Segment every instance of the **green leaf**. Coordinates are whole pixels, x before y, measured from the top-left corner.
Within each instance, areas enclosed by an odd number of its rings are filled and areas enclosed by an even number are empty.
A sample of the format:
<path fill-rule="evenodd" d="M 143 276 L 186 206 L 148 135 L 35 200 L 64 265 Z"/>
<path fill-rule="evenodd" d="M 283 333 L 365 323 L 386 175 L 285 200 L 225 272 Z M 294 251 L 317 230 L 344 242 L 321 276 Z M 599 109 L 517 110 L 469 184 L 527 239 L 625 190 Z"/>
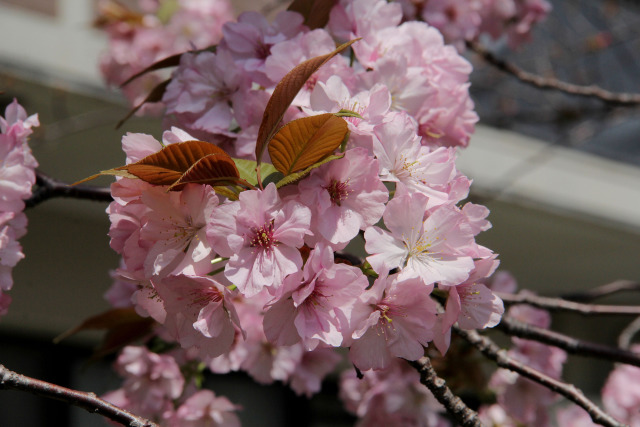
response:
<path fill-rule="evenodd" d="M 254 186 L 258 186 L 256 174 L 257 162 L 245 159 L 233 158 L 240 175 L 240 178 L 246 181 Z M 260 163 L 260 174 L 263 179 L 263 185 L 267 185 L 264 182 L 271 176 L 278 173 L 277 169 L 272 164 L 266 163 Z"/>
<path fill-rule="evenodd" d="M 343 153 L 338 155 L 331 155 L 299 172 L 287 175 L 281 179 L 276 183 L 276 187 L 279 188 L 296 182 L 304 177 L 308 174 L 314 169 L 323 165 L 331 161 L 339 159 L 343 157 Z"/>

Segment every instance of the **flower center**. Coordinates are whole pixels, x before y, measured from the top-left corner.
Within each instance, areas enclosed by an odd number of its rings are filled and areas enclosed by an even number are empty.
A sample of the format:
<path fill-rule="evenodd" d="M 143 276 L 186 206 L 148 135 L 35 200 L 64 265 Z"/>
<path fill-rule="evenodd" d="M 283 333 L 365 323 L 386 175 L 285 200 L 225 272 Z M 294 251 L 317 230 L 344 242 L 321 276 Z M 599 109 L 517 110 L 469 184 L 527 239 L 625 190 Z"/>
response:
<path fill-rule="evenodd" d="M 254 227 L 251 229 L 254 234 L 250 242 L 250 247 L 260 247 L 266 250 L 273 250 L 273 247 L 277 245 L 278 242 L 274 239 L 274 221 L 272 220 L 259 227 Z"/>
<path fill-rule="evenodd" d="M 348 181 L 346 182 L 339 181 L 332 179 L 331 183 L 327 186 L 324 187 L 328 192 L 330 196 L 332 204 L 340 206 L 342 201 L 344 201 L 352 191 L 349 188 Z"/>
<path fill-rule="evenodd" d="M 272 44 L 264 43 L 260 43 L 257 47 L 255 51 L 256 55 L 258 59 L 264 60 L 270 56 Z"/>

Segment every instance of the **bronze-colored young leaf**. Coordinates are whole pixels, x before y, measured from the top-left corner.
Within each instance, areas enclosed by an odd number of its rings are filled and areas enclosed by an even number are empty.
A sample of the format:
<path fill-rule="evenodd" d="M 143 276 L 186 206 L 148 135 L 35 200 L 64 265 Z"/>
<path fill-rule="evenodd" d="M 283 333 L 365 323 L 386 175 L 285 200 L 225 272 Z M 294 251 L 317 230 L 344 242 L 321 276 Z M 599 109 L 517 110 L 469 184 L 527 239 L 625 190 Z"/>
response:
<path fill-rule="evenodd" d="M 348 134 L 348 127 L 345 121 L 331 113 L 319 115 L 295 120 L 282 127 L 272 139 L 269 145 L 269 152 L 272 162 L 276 169 L 286 176 L 305 169 L 333 153 L 341 144 Z"/>
<path fill-rule="evenodd" d="M 162 69 L 179 65 L 181 57 L 183 53 L 179 53 L 165 58 L 158 61 L 152 64 L 140 71 L 134 74 L 122 83 L 120 85 L 121 88 L 127 85 L 134 80 L 141 76 L 150 72 Z"/>
<path fill-rule="evenodd" d="M 158 102 L 161 101 L 167 87 L 171 81 L 171 79 L 168 79 L 155 86 L 149 94 L 141 103 L 136 106 L 122 119 L 117 123 L 116 128 L 117 129 L 119 128 L 131 117 L 146 103 Z"/>
<path fill-rule="evenodd" d="M 176 181 L 168 187 L 171 190 L 181 190 L 187 183 L 207 184 L 213 186 L 223 186 L 239 184 L 245 185 L 251 185 L 240 179 L 239 172 L 232 158 L 225 153 L 216 153 L 204 156 L 195 163 Z"/>
<path fill-rule="evenodd" d="M 170 56 L 160 60 L 150 65 L 144 69 L 136 73 L 120 84 L 121 88 L 125 86 L 134 80 L 141 76 L 150 72 L 179 65 L 182 55 L 188 53 L 199 53 L 207 51 L 215 52 L 217 47 L 215 44 L 209 47 L 204 49 L 188 51 Z"/>
<path fill-rule="evenodd" d="M 230 156 L 220 148 L 213 144 L 206 142 L 193 140 L 169 145 L 157 153 L 148 156 L 135 163 L 118 168 L 126 170 L 146 182 L 156 185 L 175 185 L 198 161 L 207 156 L 216 155 L 207 165 L 214 167 L 210 174 L 211 178 L 224 176 L 239 177 L 238 172 Z"/>
<path fill-rule="evenodd" d="M 98 3 L 98 17 L 94 20 L 93 25 L 98 28 L 101 28 L 120 23 L 126 23 L 134 27 L 142 25 L 144 19 L 144 15 L 131 9 L 117 1 L 111 0 L 106 1 L 102 1 Z"/>
<path fill-rule="evenodd" d="M 136 176 L 119 167 L 120 168 L 116 168 L 102 171 L 101 172 L 88 177 L 73 183 L 69 186 L 75 186 L 86 182 L 94 179 L 100 176 L 119 176 L 123 177 L 136 179 Z"/>
<path fill-rule="evenodd" d="M 297 12 L 305 17 L 304 24 L 311 29 L 323 28 L 328 24 L 330 12 L 337 2 L 337 0 L 294 0 L 289 6 L 287 10 Z"/>
<path fill-rule="evenodd" d="M 331 53 L 312 58 L 303 62 L 295 67 L 279 82 L 274 91 L 267 104 L 259 130 L 256 145 L 256 155 L 257 163 L 260 164 L 262 159 L 262 155 L 267 144 L 275 134 L 287 109 L 299 91 L 308 79 L 318 68 L 359 39 L 355 39 L 340 46 Z"/>
<path fill-rule="evenodd" d="M 283 177 L 275 183 L 276 187 L 279 188 L 296 182 L 303 178 L 307 175 L 314 169 L 319 167 L 331 161 L 339 159 L 343 157 L 343 154 L 339 154 L 337 155 L 331 155 L 299 172 L 293 173 Z"/>
<path fill-rule="evenodd" d="M 88 318 L 79 325 L 69 330 L 54 338 L 54 343 L 57 343 L 81 331 L 88 330 L 113 329 L 121 326 L 125 326 L 143 319 L 137 314 L 133 308 L 115 308 Z"/>

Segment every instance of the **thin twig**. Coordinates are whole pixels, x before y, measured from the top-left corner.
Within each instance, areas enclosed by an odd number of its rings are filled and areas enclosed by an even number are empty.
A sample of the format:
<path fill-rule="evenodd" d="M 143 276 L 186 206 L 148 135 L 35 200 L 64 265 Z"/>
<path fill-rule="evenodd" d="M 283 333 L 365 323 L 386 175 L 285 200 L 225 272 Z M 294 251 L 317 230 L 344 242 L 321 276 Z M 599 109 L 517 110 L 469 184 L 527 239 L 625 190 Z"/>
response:
<path fill-rule="evenodd" d="M 109 202 L 113 200 L 109 188 L 86 186 L 80 185 L 72 187 L 67 183 L 55 179 L 50 177 L 36 169 L 36 183 L 37 187 L 33 192 L 31 197 L 25 201 L 26 208 L 31 208 L 51 198 L 58 197 L 65 197 L 99 201 L 104 201 Z"/>
<path fill-rule="evenodd" d="M 137 416 L 106 401 L 97 397 L 94 393 L 83 392 L 74 390 L 25 376 L 9 370 L 0 363 L 0 389 L 12 389 L 24 391 L 40 396 L 62 401 L 72 405 L 80 407 L 90 412 L 102 415 L 116 422 L 126 426 L 135 427 L 161 427 L 157 424 L 144 418 Z"/>
<path fill-rule="evenodd" d="M 622 348 L 629 349 L 634 336 L 640 331 L 640 317 L 638 317 L 625 328 L 620 334 L 618 338 L 618 345 Z"/>
<path fill-rule="evenodd" d="M 408 361 L 420 374 L 420 382 L 428 388 L 436 398 L 456 420 L 462 427 L 482 427 L 482 424 L 477 413 L 466 406 L 464 402 L 447 387 L 445 380 L 439 377 L 432 366 L 429 358 L 425 356 L 416 361 Z"/>
<path fill-rule="evenodd" d="M 497 57 L 478 42 L 470 41 L 466 41 L 467 47 L 482 57 L 485 61 L 498 69 L 515 77 L 524 83 L 531 85 L 540 89 L 557 90 L 572 95 L 599 99 L 600 100 L 610 104 L 621 105 L 636 105 L 640 104 L 640 94 L 626 93 L 615 93 L 604 89 L 595 85 L 583 86 L 566 82 L 553 78 L 545 77 L 525 71 L 513 64 Z"/>
<path fill-rule="evenodd" d="M 574 386 L 555 379 L 537 370 L 525 365 L 517 360 L 509 356 L 506 350 L 502 349 L 486 336 L 480 335 L 476 330 L 463 330 L 455 326 L 453 328 L 456 333 L 471 344 L 488 358 L 496 362 L 498 366 L 508 369 L 517 373 L 546 387 L 553 391 L 566 397 L 586 410 L 590 415 L 594 423 L 611 427 L 623 427 L 624 425 L 615 420 L 612 416 L 603 411 L 591 401 L 585 397 L 581 390 Z"/>
<path fill-rule="evenodd" d="M 501 323 L 495 328 L 509 335 L 532 340 L 560 348 L 572 354 L 618 362 L 640 367 L 640 356 L 630 351 L 606 345 L 582 340 L 549 330 L 526 324 L 508 316 L 503 316 Z"/>
<path fill-rule="evenodd" d="M 522 303 L 552 311 L 564 311 L 575 312 L 584 315 L 619 315 L 640 316 L 640 306 L 624 306 L 587 304 L 570 301 L 564 299 L 558 298 L 545 297 L 527 294 L 514 294 L 499 292 L 494 293 L 505 302 L 509 304 Z"/>
<path fill-rule="evenodd" d="M 570 293 L 562 295 L 562 298 L 578 302 L 585 302 L 612 295 L 618 293 L 628 291 L 640 291 L 640 282 L 628 280 L 617 280 L 617 281 L 584 291 Z"/>

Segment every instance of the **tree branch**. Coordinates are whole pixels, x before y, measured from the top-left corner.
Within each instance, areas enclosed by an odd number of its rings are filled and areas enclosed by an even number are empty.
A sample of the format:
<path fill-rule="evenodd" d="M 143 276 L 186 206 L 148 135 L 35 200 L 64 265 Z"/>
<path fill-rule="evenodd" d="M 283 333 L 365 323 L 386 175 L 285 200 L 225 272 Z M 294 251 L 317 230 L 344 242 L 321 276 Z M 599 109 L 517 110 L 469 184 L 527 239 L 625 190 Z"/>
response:
<path fill-rule="evenodd" d="M 533 340 L 560 348 L 572 354 L 618 362 L 640 367 L 640 356 L 627 350 L 582 340 L 575 338 L 556 332 L 523 323 L 513 318 L 507 316 L 503 316 L 501 323 L 495 328 L 509 335 L 527 339 Z"/>
<path fill-rule="evenodd" d="M 589 290 L 578 292 L 574 292 L 562 295 L 562 298 L 569 300 L 580 302 L 584 302 L 626 291 L 640 291 L 640 282 L 628 280 L 618 280 L 611 283 L 600 286 Z"/>
<path fill-rule="evenodd" d="M 521 375 L 542 385 L 574 402 L 586 410 L 590 415 L 594 423 L 610 427 L 623 427 L 624 425 L 615 420 L 612 416 L 603 411 L 591 401 L 585 397 L 581 390 L 574 386 L 555 379 L 537 370 L 525 365 L 517 360 L 507 355 L 507 351 L 497 346 L 492 340 L 485 336 L 481 335 L 475 330 L 463 330 L 456 326 L 452 327 L 456 333 L 472 345 L 488 358 L 496 362 L 498 366 L 511 370 Z"/>
<path fill-rule="evenodd" d="M 626 327 L 620 334 L 618 338 L 618 346 L 624 349 L 629 349 L 631 345 L 633 338 L 640 330 L 640 317 L 638 317 Z"/>
<path fill-rule="evenodd" d="M 553 298 L 527 294 L 515 294 L 499 292 L 493 292 L 506 303 L 510 304 L 521 303 L 552 311 L 564 311 L 575 312 L 584 315 L 621 315 L 640 316 L 640 306 L 625 306 L 605 305 L 585 304 L 566 300 L 559 298 Z"/>
<path fill-rule="evenodd" d="M 109 202 L 113 200 L 109 188 L 86 186 L 81 185 L 72 187 L 68 184 L 50 177 L 36 169 L 36 182 L 37 188 L 33 191 L 32 196 L 25 201 L 25 208 L 31 208 L 51 198 L 58 197 L 66 197 L 90 200 L 99 201 L 104 201 Z"/>
<path fill-rule="evenodd" d="M 444 379 L 438 377 L 436 372 L 432 366 L 429 358 L 425 356 L 416 361 L 408 361 L 420 374 L 420 382 L 428 388 L 436 398 L 456 420 L 462 427 L 482 427 L 483 425 L 480 420 L 477 413 L 466 406 L 465 403 L 448 388 Z"/>
<path fill-rule="evenodd" d="M 608 91 L 596 85 L 582 86 L 558 80 L 559 79 L 545 77 L 525 71 L 513 64 L 497 57 L 478 42 L 471 41 L 467 41 L 466 46 L 480 56 L 488 63 L 500 70 L 517 78 L 522 82 L 544 90 L 557 90 L 572 95 L 584 97 L 595 98 L 607 103 L 617 105 L 636 105 L 640 104 L 640 94 L 624 93 L 616 93 Z"/>
<path fill-rule="evenodd" d="M 102 415 L 120 424 L 131 427 L 160 427 L 159 425 L 149 420 L 137 416 L 106 401 L 97 397 L 94 393 L 83 392 L 70 389 L 43 381 L 31 378 L 9 370 L 0 363 L 0 389 L 12 389 L 24 391 L 40 396 L 62 401 L 72 405 L 80 407 L 90 412 Z"/>

